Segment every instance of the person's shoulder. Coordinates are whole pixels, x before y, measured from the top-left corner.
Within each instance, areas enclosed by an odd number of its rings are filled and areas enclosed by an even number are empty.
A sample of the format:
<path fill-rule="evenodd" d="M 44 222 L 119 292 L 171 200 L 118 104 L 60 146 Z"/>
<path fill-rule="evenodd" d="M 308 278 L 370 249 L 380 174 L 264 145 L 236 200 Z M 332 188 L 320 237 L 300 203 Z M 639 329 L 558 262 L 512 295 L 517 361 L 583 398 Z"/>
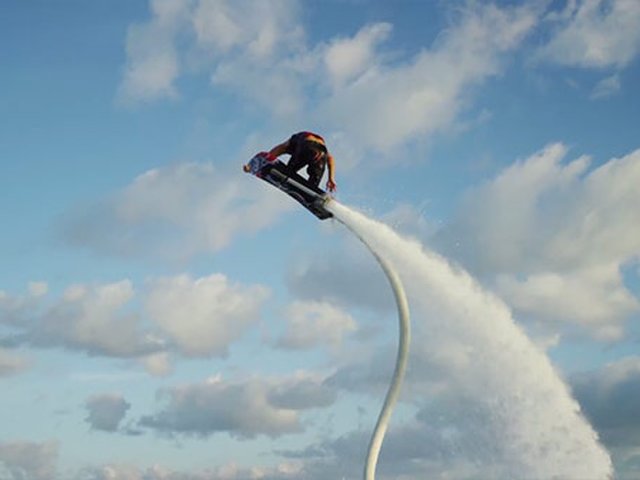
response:
<path fill-rule="evenodd" d="M 304 138 L 304 136 L 305 132 L 297 132 L 292 134 L 288 141 L 291 143 L 294 142 L 298 141 L 300 138 Z"/>

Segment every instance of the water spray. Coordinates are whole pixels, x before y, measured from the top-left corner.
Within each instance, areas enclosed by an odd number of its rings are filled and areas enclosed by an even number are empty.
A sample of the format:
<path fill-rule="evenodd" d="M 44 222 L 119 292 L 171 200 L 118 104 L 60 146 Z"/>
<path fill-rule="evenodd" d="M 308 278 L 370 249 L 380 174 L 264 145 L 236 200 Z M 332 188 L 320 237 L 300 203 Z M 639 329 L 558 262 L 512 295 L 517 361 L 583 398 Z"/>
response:
<path fill-rule="evenodd" d="M 568 388 L 543 350 L 538 348 L 514 320 L 510 308 L 498 297 L 486 289 L 462 268 L 451 264 L 448 260 L 419 243 L 403 237 L 389 227 L 334 201 L 329 201 L 326 208 L 371 250 L 385 272 L 394 291 L 400 319 L 400 339 L 394 375 L 370 443 L 364 473 L 364 480 L 374 480 L 377 461 L 383 439 L 406 370 L 409 339 L 409 317 L 406 297 L 396 271 L 412 281 L 406 285 L 414 313 L 419 319 L 420 349 L 436 348 L 443 342 L 459 354 L 454 364 L 449 365 L 447 358 L 439 365 L 452 374 L 447 377 L 448 391 L 467 402 L 460 413 L 462 418 L 451 419 L 451 427 L 462 435 L 454 441 L 461 450 L 449 452 L 449 458 L 443 458 L 441 468 L 451 469 L 448 476 L 463 478 L 580 478 L 613 479 L 611 459 Z M 465 465 L 465 472 L 453 473 L 461 465 Z"/>

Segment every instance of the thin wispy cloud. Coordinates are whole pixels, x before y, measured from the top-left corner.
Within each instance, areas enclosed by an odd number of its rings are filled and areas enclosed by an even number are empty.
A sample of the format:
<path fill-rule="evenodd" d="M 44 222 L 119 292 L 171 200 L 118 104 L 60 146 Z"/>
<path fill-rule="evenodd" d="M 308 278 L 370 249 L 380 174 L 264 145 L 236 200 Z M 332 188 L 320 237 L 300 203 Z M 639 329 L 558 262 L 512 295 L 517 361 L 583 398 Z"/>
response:
<path fill-rule="evenodd" d="M 620 91 L 621 87 L 621 83 L 619 75 L 615 73 L 615 75 L 610 76 L 603 79 L 597 83 L 591 93 L 591 99 L 602 99 L 610 97 L 614 95 Z"/>
<path fill-rule="evenodd" d="M 640 4 L 633 0 L 580 0 L 566 2 L 563 10 L 551 13 L 547 17 L 552 29 L 552 35 L 550 41 L 540 49 L 537 55 L 539 59 L 561 65 L 589 68 L 625 67 L 640 53 Z"/>

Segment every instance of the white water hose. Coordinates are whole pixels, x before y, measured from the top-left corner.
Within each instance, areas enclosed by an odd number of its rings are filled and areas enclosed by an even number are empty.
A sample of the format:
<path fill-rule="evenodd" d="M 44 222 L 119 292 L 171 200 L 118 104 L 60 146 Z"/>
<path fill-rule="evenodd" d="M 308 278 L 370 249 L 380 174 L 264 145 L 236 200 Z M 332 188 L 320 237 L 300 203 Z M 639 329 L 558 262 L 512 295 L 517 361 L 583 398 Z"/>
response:
<path fill-rule="evenodd" d="M 408 303 L 400 278 L 390 264 L 369 244 L 365 238 L 345 220 L 336 216 L 338 220 L 357 236 L 362 243 L 369 249 L 381 266 L 388 279 L 393 291 L 397 305 L 399 321 L 399 341 L 394 373 L 374 430 L 370 442 L 364 470 L 364 480 L 374 480 L 377 463 L 380 451 L 392 412 L 399 395 L 401 386 L 407 367 L 410 338 L 410 319 Z M 340 209 L 341 205 L 333 201 L 329 203 L 333 212 Z"/>

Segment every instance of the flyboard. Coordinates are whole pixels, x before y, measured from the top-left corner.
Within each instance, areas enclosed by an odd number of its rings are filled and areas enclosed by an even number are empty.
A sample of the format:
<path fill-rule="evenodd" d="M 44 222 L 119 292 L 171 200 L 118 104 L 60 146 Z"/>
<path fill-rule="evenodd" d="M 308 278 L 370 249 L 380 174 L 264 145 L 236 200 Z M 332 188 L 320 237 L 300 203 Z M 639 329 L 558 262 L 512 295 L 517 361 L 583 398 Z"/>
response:
<path fill-rule="evenodd" d="M 331 198 L 328 194 L 316 186 L 309 183 L 308 180 L 294 172 L 289 171 L 286 165 L 281 161 L 265 152 L 260 152 L 251 159 L 248 164 L 248 172 L 269 183 L 290 196 L 297 201 L 318 218 L 322 220 L 333 217 L 332 213 L 325 209 L 325 205 Z"/>

